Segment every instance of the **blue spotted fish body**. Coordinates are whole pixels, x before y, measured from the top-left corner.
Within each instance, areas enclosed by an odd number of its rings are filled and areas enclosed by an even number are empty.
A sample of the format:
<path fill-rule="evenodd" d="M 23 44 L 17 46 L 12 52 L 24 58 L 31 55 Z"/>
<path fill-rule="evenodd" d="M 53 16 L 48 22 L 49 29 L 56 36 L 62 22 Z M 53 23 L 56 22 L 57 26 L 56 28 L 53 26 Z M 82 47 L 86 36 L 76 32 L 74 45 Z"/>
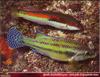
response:
<path fill-rule="evenodd" d="M 96 55 L 95 53 L 88 48 L 86 47 L 88 46 L 83 46 L 79 43 L 75 41 L 71 40 L 67 40 L 62 38 L 51 37 L 40 33 L 37 33 L 36 38 L 30 38 L 25 36 L 15 28 L 11 28 L 8 33 L 7 38 L 8 43 L 10 47 L 15 48 L 23 47 L 24 46 L 29 46 L 33 50 L 35 49 L 36 51 L 34 52 L 37 52 L 41 54 L 49 57 L 55 60 L 62 61 L 78 61 L 85 60 L 90 58 L 94 58 Z"/>

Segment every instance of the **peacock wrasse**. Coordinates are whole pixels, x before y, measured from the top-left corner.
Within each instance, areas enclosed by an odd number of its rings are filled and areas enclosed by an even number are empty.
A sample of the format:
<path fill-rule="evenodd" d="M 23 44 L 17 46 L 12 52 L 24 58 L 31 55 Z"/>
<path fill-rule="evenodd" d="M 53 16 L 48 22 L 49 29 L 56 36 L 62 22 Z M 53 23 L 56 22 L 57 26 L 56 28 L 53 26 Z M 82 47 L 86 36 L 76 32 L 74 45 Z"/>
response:
<path fill-rule="evenodd" d="M 73 61 L 81 61 L 86 60 L 92 58 L 93 58 L 97 55 L 96 54 L 93 50 L 91 50 L 86 46 L 83 45 L 78 42 L 73 40 L 69 40 L 68 38 L 68 40 L 63 38 L 53 37 L 39 33 L 37 33 L 35 38 L 30 38 L 26 36 L 25 36 L 19 31 L 14 27 L 10 29 L 9 30 L 7 36 L 7 40 L 10 47 L 13 48 L 17 48 L 25 46 L 29 46 L 32 50 L 33 52 L 40 53 L 42 55 L 47 56 L 55 60 L 66 62 Z"/>

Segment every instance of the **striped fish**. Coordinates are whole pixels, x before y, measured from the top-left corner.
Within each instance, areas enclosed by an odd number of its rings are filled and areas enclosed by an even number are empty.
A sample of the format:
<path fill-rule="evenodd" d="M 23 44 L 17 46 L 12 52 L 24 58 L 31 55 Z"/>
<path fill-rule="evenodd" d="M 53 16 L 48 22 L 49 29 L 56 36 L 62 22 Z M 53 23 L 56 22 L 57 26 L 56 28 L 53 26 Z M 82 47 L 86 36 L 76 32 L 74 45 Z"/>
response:
<path fill-rule="evenodd" d="M 55 12 L 45 11 L 33 11 L 35 12 L 27 11 L 20 11 L 15 14 L 17 15 L 15 16 L 20 17 L 24 19 L 35 23 L 41 25 L 50 26 L 54 27 L 58 29 L 65 30 L 74 31 L 78 31 L 83 30 L 83 27 L 81 23 L 80 25 L 80 22 L 73 17 L 67 14 L 67 15 Z"/>
<path fill-rule="evenodd" d="M 67 62 L 65 61 L 80 61 L 85 60 L 91 58 L 93 58 L 97 55 L 92 51 L 90 51 L 87 47 L 82 45 L 75 41 L 70 40 L 66 40 L 62 38 L 53 37 L 49 36 L 39 33 L 37 33 L 36 38 L 30 38 L 22 35 L 22 33 L 21 33 L 15 28 L 11 28 L 8 33 L 7 38 L 8 43 L 10 47 L 15 48 L 24 47 L 22 46 L 27 46 L 31 47 L 33 51 L 41 54 L 49 57 L 55 60 Z M 35 51 L 34 50 L 35 48 Z"/>

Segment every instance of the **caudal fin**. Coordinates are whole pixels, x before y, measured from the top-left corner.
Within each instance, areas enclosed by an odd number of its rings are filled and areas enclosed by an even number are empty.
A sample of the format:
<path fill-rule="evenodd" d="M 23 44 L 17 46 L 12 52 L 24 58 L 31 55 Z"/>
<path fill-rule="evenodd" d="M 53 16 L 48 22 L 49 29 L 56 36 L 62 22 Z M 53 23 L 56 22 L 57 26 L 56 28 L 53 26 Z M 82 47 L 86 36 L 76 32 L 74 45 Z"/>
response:
<path fill-rule="evenodd" d="M 13 27 L 9 29 L 7 36 L 7 41 L 10 47 L 12 48 L 16 48 L 23 47 L 23 43 L 22 39 L 23 37 L 22 33 L 18 31 L 15 27 Z"/>

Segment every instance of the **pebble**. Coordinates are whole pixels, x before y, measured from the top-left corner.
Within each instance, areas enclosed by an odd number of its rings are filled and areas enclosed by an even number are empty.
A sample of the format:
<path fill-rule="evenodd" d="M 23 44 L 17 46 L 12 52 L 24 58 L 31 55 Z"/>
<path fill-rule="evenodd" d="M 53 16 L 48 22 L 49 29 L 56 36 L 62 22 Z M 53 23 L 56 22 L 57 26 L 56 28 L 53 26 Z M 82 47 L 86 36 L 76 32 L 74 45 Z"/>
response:
<path fill-rule="evenodd" d="M 91 40 L 90 42 L 89 40 L 88 45 L 90 49 L 94 49 L 94 46 Z"/>

